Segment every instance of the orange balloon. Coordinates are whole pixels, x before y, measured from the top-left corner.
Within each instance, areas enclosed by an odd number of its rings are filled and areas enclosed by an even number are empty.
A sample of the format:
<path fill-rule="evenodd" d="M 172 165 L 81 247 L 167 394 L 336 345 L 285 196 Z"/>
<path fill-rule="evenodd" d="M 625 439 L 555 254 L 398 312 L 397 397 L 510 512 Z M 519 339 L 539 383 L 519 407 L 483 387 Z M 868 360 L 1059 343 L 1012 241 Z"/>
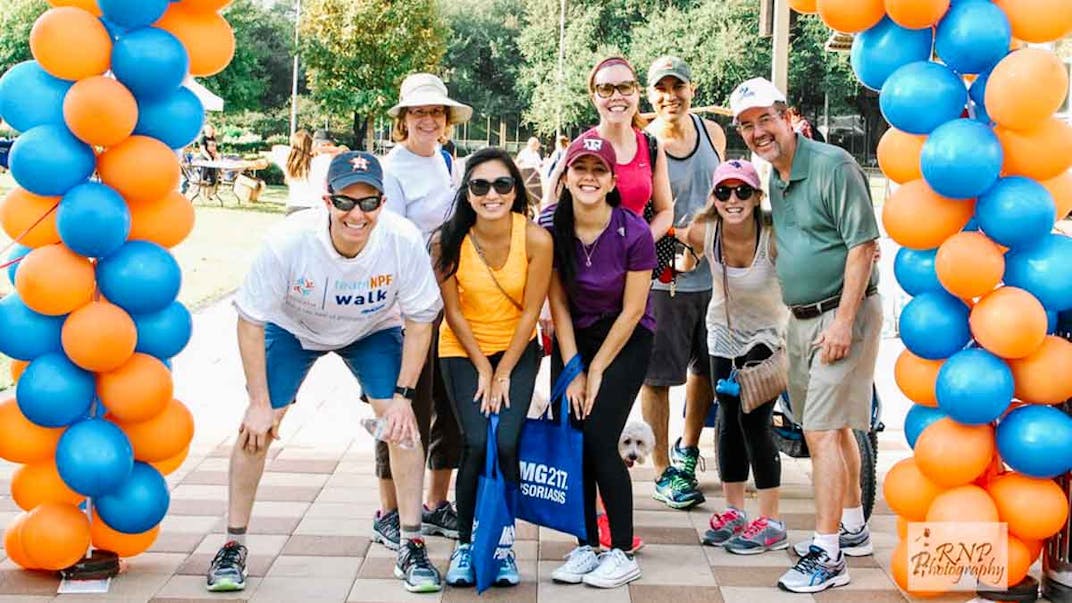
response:
<path fill-rule="evenodd" d="M 921 29 L 933 26 L 943 17 L 950 5 L 950 0 L 885 0 L 885 8 L 891 20 L 903 27 L 910 29 Z"/>
<path fill-rule="evenodd" d="M 102 14 L 96 0 L 47 0 L 50 5 L 56 7 L 70 6 L 80 8 L 90 12 L 95 16 L 101 16 Z"/>
<path fill-rule="evenodd" d="M 1072 172 L 1066 172 L 1059 176 L 1041 183 L 1052 195 L 1054 199 L 1056 207 L 1056 215 L 1058 220 L 1065 218 L 1072 212 Z"/>
<path fill-rule="evenodd" d="M 927 513 L 926 522 L 997 522 L 999 517 L 997 507 L 987 491 L 977 486 L 969 484 L 952 488 L 936 496 Z"/>
<path fill-rule="evenodd" d="M 909 589 L 909 568 L 908 549 L 905 539 L 900 539 L 892 554 L 890 572 L 891 576 L 900 589 L 914 597 L 925 598 L 940 596 L 944 591 L 914 591 Z"/>
<path fill-rule="evenodd" d="M 905 348 L 897 358 L 894 369 L 895 382 L 903 393 L 914 403 L 934 408 L 938 406 L 935 387 L 938 372 L 945 360 L 929 360 L 916 356 Z"/>
<path fill-rule="evenodd" d="M 1047 326 L 1047 318 L 1045 310 L 1040 302 L 1033 295 L 1022 289 L 1007 286 L 996 290 L 982 298 L 971 310 L 969 321 L 971 331 L 976 341 L 987 350 L 1003 358 L 1023 358 L 1038 350 L 1046 336 Z"/>
<path fill-rule="evenodd" d="M 0 203 L 0 221 L 4 232 L 9 238 L 29 247 L 35 248 L 60 242 L 56 224 L 56 210 L 61 197 L 43 197 L 29 192 L 19 187 L 14 187 Z"/>
<path fill-rule="evenodd" d="M 948 488 L 969 484 L 985 472 L 990 465 L 995 450 L 994 431 L 990 425 L 964 425 L 956 422 L 949 418 L 942 418 L 927 426 L 918 437 L 914 451 L 914 457 L 921 472 L 935 484 Z"/>
<path fill-rule="evenodd" d="M 1004 152 L 1003 173 L 1008 176 L 1019 175 L 1039 180 L 1048 180 L 1056 178 L 1067 172 L 1072 165 L 1072 126 L 1063 120 L 1051 117 L 1030 129 L 1018 131 L 1000 127 L 994 128 Z"/>
<path fill-rule="evenodd" d="M 922 179 L 920 159 L 922 147 L 927 137 L 909 134 L 891 127 L 883 135 L 878 143 L 877 154 L 879 165 L 885 175 L 891 180 L 900 184 Z"/>
<path fill-rule="evenodd" d="M 1032 564 L 1038 560 L 1045 545 L 1045 541 L 1041 540 L 1030 540 L 1018 539 L 1027 547 L 1029 554 L 1029 558 Z"/>
<path fill-rule="evenodd" d="M 94 510 L 90 526 L 91 541 L 95 548 L 111 551 L 122 557 L 127 558 L 135 556 L 149 549 L 158 537 L 160 530 L 160 525 L 158 524 L 146 532 L 135 534 L 129 534 L 117 531 L 106 524 Z"/>
<path fill-rule="evenodd" d="M 133 94 L 122 84 L 116 80 L 105 76 L 94 76 L 76 82 L 65 96 L 63 107 L 65 121 L 68 127 L 75 136 L 88 144 L 96 146 L 113 146 L 133 134 L 138 118 L 138 106 Z"/>
<path fill-rule="evenodd" d="M 1039 348 L 1034 352 L 1022 358 L 1009 360 L 1008 364 L 1012 372 L 1015 383 L 1015 397 L 1024 402 L 1039 404 L 1059 404 L 1072 397 L 1072 379 L 1053 377 L 1057 375 L 1072 375 L 1072 342 L 1053 335 L 1047 335 Z"/>
<path fill-rule="evenodd" d="M 11 359 L 9 368 L 12 381 L 17 383 L 21 375 L 29 364 L 29 362 L 15 359 Z"/>
<path fill-rule="evenodd" d="M 885 8 L 882 0 L 817 0 L 817 11 L 824 23 L 832 29 L 847 33 L 857 33 L 870 28 L 878 23 L 885 15 Z"/>
<path fill-rule="evenodd" d="M 1004 11 L 1009 20 L 1015 37 L 1033 43 L 1043 43 L 1058 40 L 1072 33 L 1072 5 L 1066 0 L 993 0 Z"/>
<path fill-rule="evenodd" d="M 65 321 L 62 330 L 62 344 L 65 352 L 74 364 L 93 372 L 104 372 L 114 370 L 129 360 L 136 346 L 137 334 L 135 323 L 125 311 L 117 306 L 106 302 L 92 302 L 71 313 Z"/>
<path fill-rule="evenodd" d="M 178 191 L 173 191 L 164 197 L 157 200 L 130 205 L 131 221 L 130 240 L 144 240 L 154 242 L 164 247 L 169 248 L 181 243 L 193 229 L 195 218 L 195 211 L 192 203 Z"/>
<path fill-rule="evenodd" d="M 1009 54 L 996 65 L 989 76 L 985 93 L 985 105 L 992 120 L 999 125 L 1014 130 L 1029 130 L 1040 125 L 1061 107 L 1069 90 L 1069 74 L 1063 62 L 1052 52 L 1036 48 L 1024 48 Z"/>
<path fill-rule="evenodd" d="M 14 397 L 0 402 L 0 458 L 16 463 L 31 463 L 53 459 L 57 444 L 66 428 L 50 428 L 38 426 L 23 415 Z"/>
<path fill-rule="evenodd" d="M 896 532 L 898 536 L 899 540 L 905 540 L 907 537 L 908 527 L 910 522 L 905 518 L 900 516 L 896 516 Z"/>
<path fill-rule="evenodd" d="M 147 354 L 135 353 L 121 366 L 111 371 L 101 373 L 97 380 L 97 394 L 105 406 L 117 421 L 125 423 L 135 423 L 152 419 L 164 410 L 172 399 L 173 391 L 173 381 L 169 369 L 159 359 Z"/>
<path fill-rule="evenodd" d="M 942 488 L 922 474 L 918 467 L 914 458 L 910 457 L 901 460 L 892 467 L 887 474 L 883 486 L 883 494 L 891 510 L 899 516 L 909 521 L 924 521 L 933 500 L 942 492 Z"/>
<path fill-rule="evenodd" d="M 170 32 L 182 42 L 187 50 L 190 60 L 190 73 L 198 78 L 214 75 L 225 69 L 234 57 L 236 44 L 233 29 L 223 16 L 213 11 L 190 10 L 185 2 L 180 4 L 172 4 L 155 26 Z"/>
<path fill-rule="evenodd" d="M 963 229 L 974 213 L 975 200 L 957 200 L 946 198 L 934 192 L 924 180 L 914 180 L 899 187 L 884 204 L 882 216 L 883 223 L 889 235 L 900 245 L 914 249 L 925 250 L 937 248 L 949 237 Z"/>
<path fill-rule="evenodd" d="M 49 9 L 39 17 L 31 29 L 29 42 L 32 55 L 46 72 L 60 79 L 77 80 L 105 73 L 109 68 L 111 60 L 112 40 L 104 25 L 96 16 L 79 8 L 67 7 Z"/>
<path fill-rule="evenodd" d="M 136 423 L 117 423 L 127 435 L 133 447 L 135 460 L 147 462 L 160 462 L 173 458 L 189 445 L 193 437 L 194 423 L 192 415 L 185 405 L 177 400 L 172 400 L 163 411 L 148 420 Z"/>
<path fill-rule="evenodd" d="M 935 261 L 935 268 L 938 279 L 945 289 L 958 298 L 968 299 L 982 296 L 994 290 L 1002 280 L 1005 269 L 1004 255 L 1001 248 L 984 234 L 977 232 L 958 232 L 944 241 L 938 249 Z"/>
<path fill-rule="evenodd" d="M 1053 535 L 1063 528 L 1069 514 L 1069 505 L 1061 487 L 1049 479 L 1038 479 L 1011 472 L 995 478 L 990 484 L 988 489 L 998 509 L 1000 521 L 1007 522 L 1009 533 L 1026 540 L 1043 540 Z"/>
<path fill-rule="evenodd" d="M 178 188 L 181 173 L 177 155 L 161 141 L 150 137 L 135 135 L 108 149 L 98 157 L 98 168 L 102 181 L 116 190 L 131 204 L 157 200 Z"/>
<path fill-rule="evenodd" d="M 78 505 L 84 500 L 84 496 L 70 489 L 60 476 L 54 460 L 47 460 L 21 466 L 12 476 L 11 485 L 12 498 L 17 505 L 24 510 L 29 511 L 41 504 L 48 503 L 56 503 Z"/>
<path fill-rule="evenodd" d="M 21 530 L 26 518 L 28 514 L 24 512 L 16 516 L 8 525 L 4 533 L 3 544 L 6 555 L 16 564 L 26 569 L 38 569 L 34 562 L 28 557 L 22 545 L 21 538 Z"/>
<path fill-rule="evenodd" d="M 28 558 L 43 569 L 58 570 L 71 566 L 84 556 L 90 545 L 90 534 L 89 521 L 85 514 L 73 505 L 56 503 L 43 503 L 29 512 L 22 527 L 22 544 Z"/>
<path fill-rule="evenodd" d="M 160 461 L 150 462 L 149 464 L 155 468 L 163 475 L 169 475 L 182 466 L 188 456 L 190 447 L 188 446 L 178 454 L 170 458 Z"/>
<path fill-rule="evenodd" d="M 792 10 L 802 14 L 813 14 L 817 12 L 817 0 L 789 0 L 789 5 Z"/>
<path fill-rule="evenodd" d="M 34 249 L 22 259 L 16 275 L 15 285 L 20 297 L 27 307 L 39 313 L 52 316 L 67 314 L 91 301 L 96 288 L 94 267 L 90 260 L 75 253 L 62 244 L 53 244 Z"/>

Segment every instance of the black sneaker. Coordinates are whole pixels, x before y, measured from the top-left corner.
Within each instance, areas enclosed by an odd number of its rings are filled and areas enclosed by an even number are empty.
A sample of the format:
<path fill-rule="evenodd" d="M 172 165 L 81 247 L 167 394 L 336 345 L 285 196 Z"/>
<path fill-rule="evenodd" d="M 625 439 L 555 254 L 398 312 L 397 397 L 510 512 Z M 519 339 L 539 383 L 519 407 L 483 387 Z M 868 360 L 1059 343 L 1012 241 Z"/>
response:
<path fill-rule="evenodd" d="M 400 521 L 397 509 L 386 513 L 379 512 L 378 510 L 373 520 L 371 540 L 382 544 L 391 550 L 396 551 L 399 549 L 400 536 Z"/>
<path fill-rule="evenodd" d="M 442 581 L 438 569 L 430 562 L 425 544 L 420 538 L 408 542 L 400 548 L 395 567 L 393 572 L 395 577 L 403 580 L 404 587 L 408 592 L 423 593 L 439 592 L 442 588 Z"/>
<path fill-rule="evenodd" d="M 211 564 L 207 576 L 206 587 L 208 591 L 219 592 L 240 591 L 245 588 L 247 547 L 230 540 L 218 551 Z"/>
<path fill-rule="evenodd" d="M 459 520 L 453 505 L 448 501 L 443 501 L 434 509 L 429 509 L 427 505 L 423 506 L 421 532 L 425 535 L 434 535 L 438 534 L 453 539 L 459 539 Z"/>

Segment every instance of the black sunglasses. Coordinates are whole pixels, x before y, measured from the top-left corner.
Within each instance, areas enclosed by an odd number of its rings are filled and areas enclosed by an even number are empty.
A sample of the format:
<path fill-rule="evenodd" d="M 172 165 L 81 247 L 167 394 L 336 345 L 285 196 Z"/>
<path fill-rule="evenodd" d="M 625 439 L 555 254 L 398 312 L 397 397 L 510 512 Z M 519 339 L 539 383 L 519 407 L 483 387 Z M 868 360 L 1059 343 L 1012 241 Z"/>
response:
<path fill-rule="evenodd" d="M 632 80 L 614 84 L 606 83 L 595 84 L 594 89 L 597 95 L 603 98 L 610 98 L 616 89 L 622 96 L 629 96 L 635 93 L 639 90 L 639 85 L 637 81 Z"/>
<path fill-rule="evenodd" d="M 341 194 L 332 194 L 328 196 L 335 208 L 341 211 L 347 212 L 353 210 L 355 206 L 360 208 L 362 212 L 372 212 L 379 208 L 383 202 L 383 195 L 370 196 L 361 198 L 356 198 Z"/>
<path fill-rule="evenodd" d="M 476 196 L 484 196 L 493 188 L 498 194 L 503 195 L 507 194 L 515 189 L 515 178 L 507 176 L 498 178 L 493 181 L 489 181 L 484 179 L 473 179 L 468 181 L 468 189 L 470 193 Z"/>
<path fill-rule="evenodd" d="M 734 187 L 723 185 L 717 185 L 712 192 L 716 199 L 723 202 L 728 201 L 733 193 L 736 192 L 737 197 L 741 200 L 745 201 L 750 199 L 757 189 L 747 184 L 740 184 Z"/>

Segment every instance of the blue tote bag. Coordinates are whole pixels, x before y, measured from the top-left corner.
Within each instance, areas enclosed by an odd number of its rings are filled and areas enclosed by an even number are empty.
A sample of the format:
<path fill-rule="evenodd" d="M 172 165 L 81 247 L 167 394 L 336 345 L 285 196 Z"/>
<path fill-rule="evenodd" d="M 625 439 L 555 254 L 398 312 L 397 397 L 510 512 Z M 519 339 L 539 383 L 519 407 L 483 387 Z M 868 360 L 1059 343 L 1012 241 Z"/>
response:
<path fill-rule="evenodd" d="M 515 537 L 514 511 L 517 486 L 506 482 L 498 465 L 497 452 L 497 431 L 499 419 L 498 414 L 491 414 L 489 422 L 485 465 L 483 474 L 478 478 L 477 498 L 475 508 L 471 547 L 472 562 L 476 580 L 476 590 L 480 593 L 492 586 L 496 579 L 501 561 L 512 551 Z"/>
<path fill-rule="evenodd" d="M 570 424 L 569 402 L 565 392 L 569 383 L 584 370 L 580 357 L 576 355 L 567 363 L 552 389 L 551 404 L 559 403 L 558 422 L 542 419 L 527 419 L 521 433 L 519 451 L 521 481 L 517 502 L 517 517 L 531 523 L 573 535 L 583 540 L 587 539 L 584 508 L 583 453 L 583 432 Z"/>

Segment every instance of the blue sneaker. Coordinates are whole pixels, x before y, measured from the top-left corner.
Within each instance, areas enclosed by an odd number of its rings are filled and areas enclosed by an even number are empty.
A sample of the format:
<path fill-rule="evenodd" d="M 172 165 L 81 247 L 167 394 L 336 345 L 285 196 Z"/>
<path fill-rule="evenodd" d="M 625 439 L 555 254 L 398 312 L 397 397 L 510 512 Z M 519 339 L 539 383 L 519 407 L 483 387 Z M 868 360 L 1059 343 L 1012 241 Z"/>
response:
<path fill-rule="evenodd" d="M 467 587 L 475 585 L 475 573 L 472 564 L 470 544 L 459 544 L 452 554 L 450 561 L 450 565 L 445 579 L 447 584 L 454 587 Z"/>
<path fill-rule="evenodd" d="M 789 592 L 800 593 L 815 593 L 829 588 L 847 585 L 851 581 L 848 572 L 844 554 L 840 553 L 837 560 L 830 559 L 825 550 L 818 546 L 811 545 L 807 554 L 798 560 L 795 566 L 782 575 L 778 583 L 778 587 Z"/>
<path fill-rule="evenodd" d="M 500 561 L 498 572 L 495 582 L 495 586 L 517 586 L 520 582 L 520 577 L 513 550 L 510 550 L 507 556 Z"/>

